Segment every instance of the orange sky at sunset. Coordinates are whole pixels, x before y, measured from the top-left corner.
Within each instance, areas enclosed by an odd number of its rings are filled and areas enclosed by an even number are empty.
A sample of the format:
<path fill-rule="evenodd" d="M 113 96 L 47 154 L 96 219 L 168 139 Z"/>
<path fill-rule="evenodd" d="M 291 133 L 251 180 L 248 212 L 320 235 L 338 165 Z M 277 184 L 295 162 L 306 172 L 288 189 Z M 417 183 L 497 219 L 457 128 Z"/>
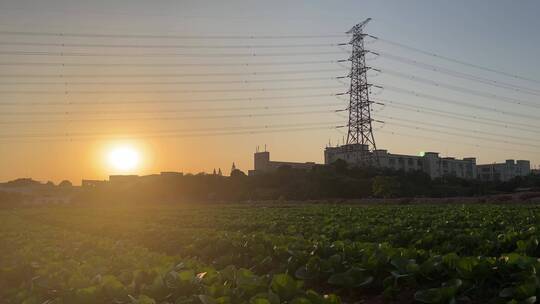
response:
<path fill-rule="evenodd" d="M 106 179 L 109 174 L 150 174 L 162 171 L 207 172 L 220 168 L 228 175 L 233 161 L 243 172 L 253 168 L 253 154 L 257 146 L 268 149 L 275 160 L 322 163 L 324 146 L 342 141 L 347 129 L 336 127 L 347 123 L 346 107 L 347 96 L 334 96 L 348 91 L 348 79 L 335 79 L 349 74 L 348 65 L 336 61 L 348 58 L 350 49 L 336 44 L 347 42 L 345 32 L 354 24 L 368 17 L 374 18 L 367 29 L 370 33 L 479 64 L 535 76 L 540 69 L 533 53 L 520 50 L 518 45 L 506 53 L 492 46 L 500 42 L 498 37 L 484 35 L 484 27 L 465 15 L 461 21 L 472 29 L 465 34 L 451 26 L 454 21 L 446 15 L 437 21 L 411 7 L 388 10 L 385 4 L 369 0 L 361 11 L 356 1 L 345 1 L 339 6 L 317 1 L 312 4 L 283 1 L 279 3 L 232 1 L 228 4 L 204 5 L 196 1 L 160 1 L 151 5 L 145 1 L 96 1 L 75 5 L 68 1 L 56 0 L 42 6 L 25 1 L 2 1 L 0 7 L 0 41 L 13 43 L 0 46 L 0 125 L 0 181 L 24 177 L 57 182 L 68 179 L 79 185 L 81 179 Z M 417 154 L 422 151 L 436 151 L 445 156 L 478 158 L 478 164 L 511 159 L 530 159 L 533 166 L 540 163 L 539 148 L 533 144 L 538 133 L 503 131 L 502 136 L 491 136 L 492 127 L 385 106 L 374 105 L 373 117 L 386 123 L 373 123 L 377 146 L 395 153 Z M 461 108 L 439 101 L 373 88 L 371 96 L 436 109 L 483 116 L 493 120 L 515 121 L 503 112 L 513 111 L 526 116 L 537 110 L 498 100 L 451 91 L 382 73 L 369 72 L 370 83 L 400 87 L 463 102 L 473 102 L 484 107 L 496 107 L 497 111 Z M 140 154 L 140 164 L 132 170 L 116 170 L 107 159 L 113 147 L 130 146 Z M 436 78 L 427 71 L 380 57 L 368 56 L 368 64 L 379 68 L 402 71 L 443 83 L 451 81 Z M 437 129 L 433 124 L 441 124 L 459 128 L 462 136 L 405 127 L 394 120 L 405 118 L 417 125 Z M 418 55 L 381 42 L 373 42 L 369 47 L 379 51 L 413 57 Z M 520 100 L 534 100 L 517 92 L 498 91 L 489 87 L 478 89 Z M 425 56 L 419 59 L 451 69 L 455 66 Z M 470 81 L 452 80 L 458 86 L 470 88 Z M 523 118 L 522 123 L 533 126 L 538 121 L 533 118 Z M 58 33 L 90 33 L 87 37 L 63 35 Z M 485 37 L 477 46 L 469 42 L 476 37 Z M 15 35 L 4 32 L 23 31 L 35 34 Z M 523 60 L 513 60 L 510 54 L 521 53 Z M 466 134 L 490 138 L 483 141 Z M 273 35 L 281 38 L 249 38 Z M 471 46 L 465 50 L 459 47 L 460 43 Z M 409 32 L 411 37 L 403 37 L 400 32 Z M 293 35 L 314 37 L 286 38 Z M 36 31 L 53 35 L 35 35 Z M 236 35 L 244 38 L 222 38 Z M 414 18 L 415 24 L 406 21 Z"/>

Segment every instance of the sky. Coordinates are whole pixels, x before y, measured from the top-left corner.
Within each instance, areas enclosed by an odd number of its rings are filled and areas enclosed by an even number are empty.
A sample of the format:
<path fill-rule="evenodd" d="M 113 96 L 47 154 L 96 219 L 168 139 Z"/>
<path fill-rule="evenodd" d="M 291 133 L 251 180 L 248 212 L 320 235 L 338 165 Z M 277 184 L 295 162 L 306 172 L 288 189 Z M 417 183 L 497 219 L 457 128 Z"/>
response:
<path fill-rule="evenodd" d="M 386 105 L 375 105 L 373 111 L 375 137 L 378 148 L 401 154 L 417 154 L 423 151 L 435 151 L 444 156 L 477 157 L 479 163 L 501 162 L 507 159 L 529 159 L 534 166 L 540 164 L 540 147 L 537 123 L 540 112 L 540 61 L 536 58 L 540 49 L 539 20 L 540 2 L 532 1 L 176 1 L 109 0 L 105 1 L 43 0 L 0 0 L 0 181 L 23 177 L 56 182 L 68 179 L 79 185 L 81 179 L 105 179 L 110 174 L 148 174 L 162 171 L 207 172 L 220 168 L 227 174 L 232 164 L 245 171 L 253 168 L 253 151 L 266 147 L 274 160 L 322 163 L 324 146 L 341 144 L 347 129 L 336 127 L 347 123 L 346 112 L 335 112 L 347 106 L 347 96 L 334 96 L 347 91 L 347 79 L 335 80 L 348 74 L 348 65 L 334 61 L 348 58 L 350 47 L 334 45 L 349 42 L 344 32 L 367 18 L 372 18 L 365 31 L 381 39 L 366 39 L 366 47 L 380 55 L 367 54 L 367 65 L 379 69 L 368 72 L 368 81 L 383 88 L 372 87 L 371 98 Z M 108 163 L 108 156 L 115 147 L 132 147 L 140 153 L 141 165 L 130 171 L 116 169 Z M 92 34 L 87 36 L 35 35 L 42 32 Z M 465 65 L 460 62 L 472 63 L 498 72 Z"/>

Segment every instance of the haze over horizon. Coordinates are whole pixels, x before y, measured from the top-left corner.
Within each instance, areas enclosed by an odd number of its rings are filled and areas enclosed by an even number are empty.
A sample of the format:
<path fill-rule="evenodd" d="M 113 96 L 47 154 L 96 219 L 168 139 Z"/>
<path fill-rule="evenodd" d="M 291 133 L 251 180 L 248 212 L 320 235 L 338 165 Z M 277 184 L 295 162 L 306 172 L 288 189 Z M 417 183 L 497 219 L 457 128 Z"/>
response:
<path fill-rule="evenodd" d="M 347 75 L 349 65 L 335 62 L 349 57 L 349 47 L 335 45 L 348 42 L 348 37 L 342 34 L 359 22 L 371 16 L 366 32 L 381 39 L 368 41 L 367 48 L 381 54 L 368 56 L 368 64 L 381 72 L 371 71 L 368 81 L 385 89 L 372 88 L 372 99 L 385 103 L 374 108 L 373 118 L 385 122 L 374 124 L 377 147 L 395 153 L 416 154 L 422 151 L 433 151 L 452 157 L 477 157 L 478 163 L 502 162 L 507 159 L 528 159 L 534 165 L 540 164 L 540 148 L 536 117 L 540 117 L 540 61 L 536 58 L 540 48 L 539 21 L 540 2 L 521 0 L 519 6 L 506 1 L 384 1 L 226 1 L 133 1 L 1 0 L 0 12 L 0 181 L 24 177 L 57 182 L 68 179 L 78 184 L 82 178 L 101 179 L 116 173 L 148 174 L 162 171 L 207 172 L 220 168 L 227 173 L 233 161 L 243 171 L 251 170 L 255 148 L 267 145 L 272 159 L 303 162 L 323 162 L 323 149 L 329 143 L 340 143 L 347 130 L 334 128 L 347 123 L 346 113 L 336 112 L 347 107 L 347 96 L 335 97 L 336 93 L 346 93 L 348 80 L 335 78 Z M 130 158 L 131 163 L 117 162 L 118 155 Z"/>

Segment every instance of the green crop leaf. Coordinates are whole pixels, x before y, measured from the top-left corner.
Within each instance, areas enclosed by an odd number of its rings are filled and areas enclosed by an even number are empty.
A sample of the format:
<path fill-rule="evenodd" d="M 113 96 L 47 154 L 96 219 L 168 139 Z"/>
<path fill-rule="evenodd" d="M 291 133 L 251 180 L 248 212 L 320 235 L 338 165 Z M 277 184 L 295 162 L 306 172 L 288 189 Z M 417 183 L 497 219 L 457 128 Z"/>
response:
<path fill-rule="evenodd" d="M 257 299 L 252 299 L 250 300 L 250 304 L 271 304 L 271 303 L 268 299 L 260 298 L 255 298 Z"/>
<path fill-rule="evenodd" d="M 416 262 L 414 260 L 410 260 L 402 257 L 394 257 L 396 258 L 392 258 L 390 263 L 400 272 L 398 273 L 407 273 L 407 268 L 409 264 L 412 264 Z"/>
<path fill-rule="evenodd" d="M 323 303 L 328 304 L 340 304 L 342 303 L 340 299 L 337 295 L 333 294 L 329 294 L 331 295 L 326 295 L 324 296 L 325 302 Z"/>
<path fill-rule="evenodd" d="M 143 293 L 148 295 L 153 298 L 160 299 L 162 299 L 166 297 L 170 292 L 169 288 L 166 285 L 162 277 L 161 276 L 157 276 L 152 283 L 152 284 L 144 286 L 142 290 Z"/>
<path fill-rule="evenodd" d="M 133 304 L 156 304 L 156 301 L 153 299 L 145 295 L 140 295 Z"/>
<path fill-rule="evenodd" d="M 82 288 L 76 290 L 72 300 L 74 304 L 88 304 L 95 303 L 96 299 L 100 299 L 100 291 L 97 286 L 92 286 L 90 287 Z"/>
<path fill-rule="evenodd" d="M 506 261 L 508 265 L 516 266 L 520 268 L 521 269 L 526 269 L 530 266 L 536 263 L 536 259 L 518 254 L 516 253 L 512 253 L 508 254 L 503 257 Z"/>
<path fill-rule="evenodd" d="M 353 267 L 345 272 L 332 275 L 328 280 L 329 284 L 347 288 L 354 288 L 366 286 L 373 282 L 374 277 L 368 274 L 365 270 L 358 268 Z"/>
<path fill-rule="evenodd" d="M 438 288 L 432 288 L 434 289 L 421 290 L 416 292 L 414 296 L 415 300 L 424 303 L 432 304 L 441 303 L 443 299 L 443 296 Z"/>
<path fill-rule="evenodd" d="M 235 266 L 234 265 L 230 265 L 221 270 L 220 273 L 224 280 L 231 282 L 235 282 L 236 280 L 236 274 L 237 270 Z"/>
<path fill-rule="evenodd" d="M 271 284 L 271 290 L 275 292 L 280 298 L 280 299 L 289 300 L 299 293 L 300 289 L 299 284 L 296 280 L 287 274 L 278 274 L 273 276 Z"/>
<path fill-rule="evenodd" d="M 213 298 L 209 296 L 205 295 L 199 295 L 198 297 L 201 303 L 204 304 L 218 304 L 216 300 Z"/>
<path fill-rule="evenodd" d="M 535 283 L 531 283 L 529 284 L 522 284 L 515 287 L 515 295 L 521 299 L 526 298 L 533 297 L 536 293 L 537 288 Z"/>
<path fill-rule="evenodd" d="M 507 298 L 511 298 L 514 294 L 514 288 L 508 287 L 510 288 L 505 288 L 500 291 L 499 293 L 499 297 Z"/>
<path fill-rule="evenodd" d="M 224 296 L 222 297 L 216 298 L 215 301 L 217 304 L 234 304 L 231 301 L 230 297 L 226 296 Z"/>
<path fill-rule="evenodd" d="M 165 284 L 167 287 L 172 289 L 177 287 L 179 279 L 179 276 L 177 272 L 175 271 L 170 271 L 165 275 L 163 279 Z"/>
<path fill-rule="evenodd" d="M 305 297 L 313 304 L 341 304 L 339 297 L 338 297 L 334 295 L 328 295 L 322 296 L 320 295 L 316 292 L 312 290 L 308 290 L 305 294 Z"/>
<path fill-rule="evenodd" d="M 458 279 L 452 279 L 442 284 L 444 288 L 445 287 L 453 287 L 457 289 L 461 287 L 463 283 L 462 280 Z"/>
<path fill-rule="evenodd" d="M 77 289 L 87 287 L 91 285 L 91 281 L 86 277 L 79 272 L 76 272 L 72 274 L 67 283 L 70 288 L 75 288 Z"/>
<path fill-rule="evenodd" d="M 195 271 L 191 270 L 190 270 L 179 271 L 178 276 L 179 280 L 183 282 L 190 282 L 194 280 L 196 278 Z"/>
<path fill-rule="evenodd" d="M 289 303 L 294 304 L 314 304 L 311 301 L 306 298 L 302 297 L 297 298 L 294 299 Z"/>
<path fill-rule="evenodd" d="M 456 253 L 452 252 L 452 253 L 447 254 L 442 257 L 442 261 L 445 265 L 451 269 L 455 269 L 456 266 L 460 258 Z"/>
<path fill-rule="evenodd" d="M 299 267 L 296 271 L 295 274 L 296 277 L 302 280 L 310 280 L 314 279 L 318 277 L 318 272 L 314 269 L 307 266 L 309 265 L 307 265 Z"/>
<path fill-rule="evenodd" d="M 473 257 L 463 257 L 465 258 L 460 258 L 457 262 L 456 267 L 459 272 L 465 277 L 470 278 L 468 277 L 472 277 L 474 268 L 478 263 L 477 259 Z"/>
<path fill-rule="evenodd" d="M 260 293 L 254 296 L 250 299 L 250 304 L 280 304 L 280 300 L 278 296 L 274 293 L 270 291 L 271 292 L 265 293 Z"/>
<path fill-rule="evenodd" d="M 115 277 L 111 275 L 106 275 L 102 277 L 101 284 L 103 291 L 104 292 L 106 296 L 111 297 L 110 298 L 119 300 L 124 299 L 127 297 L 127 291 L 124 285 Z"/>
<path fill-rule="evenodd" d="M 21 304 L 39 304 L 42 302 L 36 297 L 32 296 L 24 300 Z"/>

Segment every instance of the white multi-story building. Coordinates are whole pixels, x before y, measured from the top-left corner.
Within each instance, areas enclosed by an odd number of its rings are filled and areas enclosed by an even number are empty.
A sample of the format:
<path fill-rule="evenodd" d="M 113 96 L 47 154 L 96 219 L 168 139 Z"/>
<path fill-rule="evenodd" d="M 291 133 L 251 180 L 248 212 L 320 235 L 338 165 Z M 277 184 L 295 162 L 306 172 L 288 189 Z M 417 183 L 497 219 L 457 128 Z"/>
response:
<path fill-rule="evenodd" d="M 270 160 L 270 154 L 267 150 L 263 152 L 256 152 L 254 155 L 254 170 L 249 170 L 249 175 L 254 175 L 267 172 L 271 172 L 275 171 L 281 167 L 291 167 L 289 168 L 308 170 L 316 166 L 316 163 L 312 162 L 299 163 L 295 162 L 273 161 Z"/>
<path fill-rule="evenodd" d="M 518 176 L 525 176 L 531 174 L 530 162 L 526 160 L 508 160 L 504 163 L 481 165 L 477 165 L 476 158 L 472 157 L 460 159 L 449 157 L 441 157 L 435 152 L 423 152 L 418 155 L 391 154 L 386 150 L 380 149 L 370 152 L 367 145 L 357 144 L 349 144 L 340 146 L 326 148 L 324 152 L 324 161 L 326 165 L 331 164 L 338 160 L 342 160 L 353 166 L 361 166 L 370 165 L 408 172 L 421 171 L 429 175 L 432 179 L 447 176 L 453 176 L 465 179 L 480 179 L 486 181 L 506 181 Z M 276 171 L 280 167 L 287 166 L 292 168 L 309 170 L 317 165 L 312 162 L 301 163 L 293 162 L 271 161 L 269 151 L 254 153 L 254 170 L 249 170 L 249 175 L 254 175 L 259 173 Z"/>
<path fill-rule="evenodd" d="M 485 164 L 477 166 L 478 170 L 478 179 L 486 181 L 507 181 L 512 179 L 518 176 L 525 176 L 531 174 L 530 161 L 526 160 L 506 160 L 506 162 L 502 163 Z"/>
<path fill-rule="evenodd" d="M 369 153 L 367 145 L 357 144 L 350 144 L 334 147 L 327 147 L 324 152 L 325 156 L 325 164 L 330 164 L 340 159 L 352 165 L 364 165 L 370 163 L 385 168 L 389 168 L 397 170 L 402 170 L 406 172 L 415 171 L 423 171 L 432 178 L 443 177 L 441 176 L 450 175 L 467 179 L 473 179 L 477 177 L 476 166 L 476 158 L 471 158 L 457 159 L 449 157 L 440 158 L 438 153 L 430 152 L 422 153 L 418 156 L 410 155 L 392 154 L 385 150 L 376 150 Z"/>

